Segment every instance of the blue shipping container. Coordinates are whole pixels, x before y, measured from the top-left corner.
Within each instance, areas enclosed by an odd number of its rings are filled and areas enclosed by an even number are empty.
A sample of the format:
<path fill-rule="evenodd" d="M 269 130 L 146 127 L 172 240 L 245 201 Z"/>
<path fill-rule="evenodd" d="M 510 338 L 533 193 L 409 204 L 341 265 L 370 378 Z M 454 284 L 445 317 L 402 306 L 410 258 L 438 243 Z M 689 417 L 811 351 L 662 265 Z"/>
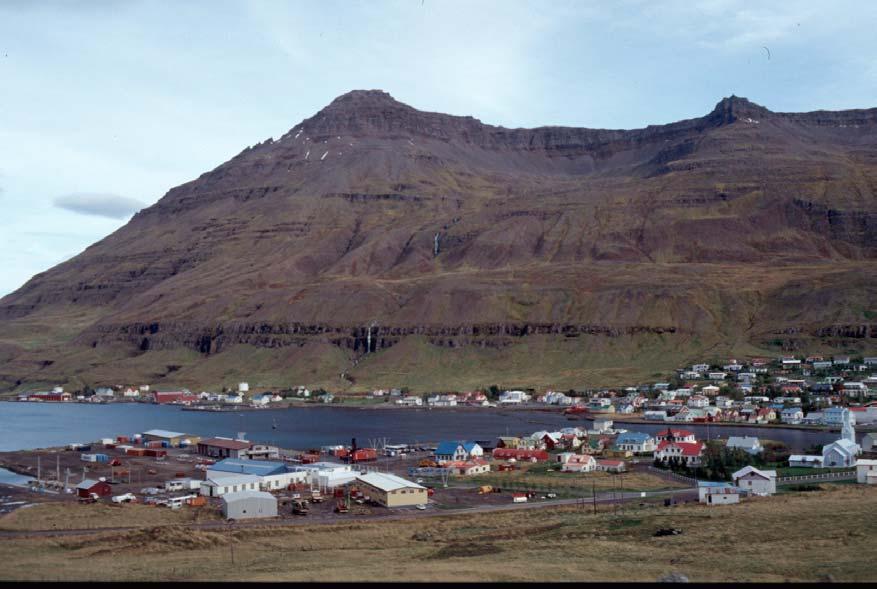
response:
<path fill-rule="evenodd" d="M 99 462 L 107 462 L 110 460 L 109 459 L 108 455 L 104 454 L 95 454 L 96 461 Z"/>
<path fill-rule="evenodd" d="M 162 440 L 161 445 L 164 448 L 168 448 L 169 446 L 169 442 L 167 441 L 163 441 Z"/>

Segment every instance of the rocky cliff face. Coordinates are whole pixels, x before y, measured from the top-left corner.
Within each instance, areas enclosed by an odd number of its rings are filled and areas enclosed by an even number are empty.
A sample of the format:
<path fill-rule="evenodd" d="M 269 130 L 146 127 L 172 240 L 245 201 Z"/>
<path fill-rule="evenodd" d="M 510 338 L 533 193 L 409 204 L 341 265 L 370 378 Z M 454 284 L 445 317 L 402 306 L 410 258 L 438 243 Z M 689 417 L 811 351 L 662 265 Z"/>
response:
<path fill-rule="evenodd" d="M 196 379 L 199 363 L 246 349 L 318 348 L 335 358 L 316 379 L 355 369 L 363 379 L 370 363 L 392 372 L 393 349 L 408 340 L 423 342 L 441 356 L 509 354 L 530 342 L 567 351 L 601 350 L 607 340 L 626 342 L 613 358 L 631 358 L 641 342 L 661 339 L 680 360 L 712 350 L 762 351 L 800 346 L 873 347 L 877 245 L 877 109 L 838 112 L 776 113 L 739 97 L 725 98 L 705 117 L 629 131 L 566 128 L 504 129 L 474 119 L 418 111 L 379 91 L 353 91 L 277 138 L 263 141 L 202 176 L 171 191 L 120 229 L 69 261 L 39 275 L 0 302 L 0 323 L 13 350 L 0 369 L 6 382 L 68 378 L 61 371 L 125 380 L 127 375 L 108 368 L 108 356 L 139 367 L 162 354 L 194 354 L 188 367 L 172 377 Z M 797 287 L 804 290 L 791 306 L 781 305 Z M 559 363 L 573 381 L 585 373 Z M 471 370 L 484 373 L 480 359 Z"/>

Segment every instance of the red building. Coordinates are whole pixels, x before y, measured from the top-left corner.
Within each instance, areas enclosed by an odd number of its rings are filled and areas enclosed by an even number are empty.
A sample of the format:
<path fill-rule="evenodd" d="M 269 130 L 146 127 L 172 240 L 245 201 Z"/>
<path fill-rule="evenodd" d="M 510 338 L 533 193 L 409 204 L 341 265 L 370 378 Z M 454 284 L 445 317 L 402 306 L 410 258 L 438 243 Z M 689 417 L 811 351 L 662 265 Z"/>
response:
<path fill-rule="evenodd" d="M 177 403 L 182 403 L 186 404 L 196 402 L 200 399 L 198 396 L 190 393 L 180 392 L 153 392 L 153 401 L 158 404 Z"/>
<path fill-rule="evenodd" d="M 112 488 L 106 481 L 97 481 L 89 479 L 85 479 L 76 487 L 78 497 L 89 498 L 93 493 L 100 497 L 111 496 Z"/>
<path fill-rule="evenodd" d="M 492 454 L 494 459 L 503 460 L 516 459 L 514 460 L 537 461 L 546 461 L 550 458 L 548 452 L 541 450 L 532 450 L 503 448 L 495 448 Z"/>
<path fill-rule="evenodd" d="M 55 402 L 65 402 L 72 401 L 72 395 L 69 393 L 50 393 L 35 393 L 31 394 L 26 398 L 30 401 Z"/>

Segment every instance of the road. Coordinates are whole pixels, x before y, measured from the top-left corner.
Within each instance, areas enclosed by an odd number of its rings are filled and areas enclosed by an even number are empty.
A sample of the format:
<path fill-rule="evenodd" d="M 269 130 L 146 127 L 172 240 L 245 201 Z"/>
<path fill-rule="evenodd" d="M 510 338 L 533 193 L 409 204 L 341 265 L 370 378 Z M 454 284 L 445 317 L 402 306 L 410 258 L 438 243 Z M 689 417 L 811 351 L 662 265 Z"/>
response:
<path fill-rule="evenodd" d="M 186 524 L 175 524 L 189 529 L 212 530 L 229 530 L 271 527 L 292 527 L 304 525 L 327 525 L 352 521 L 374 522 L 465 515 L 480 513 L 536 509 L 574 505 L 582 505 L 584 509 L 591 507 L 595 501 L 590 497 L 552 500 L 514 504 L 486 505 L 463 509 L 446 510 L 432 509 L 421 511 L 413 509 L 407 510 L 397 510 L 389 515 L 377 516 L 361 515 L 363 516 L 329 514 L 317 516 L 310 516 L 293 519 L 263 520 L 253 520 L 229 524 L 224 521 L 216 521 Z M 0 538 L 18 538 L 92 535 L 113 532 L 127 532 L 150 526 L 132 526 L 89 529 L 0 531 Z M 620 492 L 613 498 L 612 494 L 597 494 L 596 504 L 604 504 L 616 502 L 620 504 L 633 500 L 653 499 L 664 496 L 673 496 L 678 500 L 696 500 L 697 494 L 696 487 L 663 491 L 647 492 L 644 499 L 639 492 L 625 492 L 622 500 Z"/>

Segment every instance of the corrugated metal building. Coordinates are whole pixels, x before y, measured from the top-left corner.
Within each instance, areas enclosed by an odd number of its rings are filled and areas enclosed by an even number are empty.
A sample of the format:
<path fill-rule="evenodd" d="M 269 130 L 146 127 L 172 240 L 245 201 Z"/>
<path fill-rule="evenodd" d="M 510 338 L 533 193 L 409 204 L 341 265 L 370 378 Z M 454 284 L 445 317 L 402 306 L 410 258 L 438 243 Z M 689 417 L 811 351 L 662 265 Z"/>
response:
<path fill-rule="evenodd" d="M 278 515 L 277 499 L 269 493 L 258 491 L 247 491 L 223 495 L 222 499 L 223 503 L 222 510 L 225 519 L 247 519 L 273 517 Z"/>

